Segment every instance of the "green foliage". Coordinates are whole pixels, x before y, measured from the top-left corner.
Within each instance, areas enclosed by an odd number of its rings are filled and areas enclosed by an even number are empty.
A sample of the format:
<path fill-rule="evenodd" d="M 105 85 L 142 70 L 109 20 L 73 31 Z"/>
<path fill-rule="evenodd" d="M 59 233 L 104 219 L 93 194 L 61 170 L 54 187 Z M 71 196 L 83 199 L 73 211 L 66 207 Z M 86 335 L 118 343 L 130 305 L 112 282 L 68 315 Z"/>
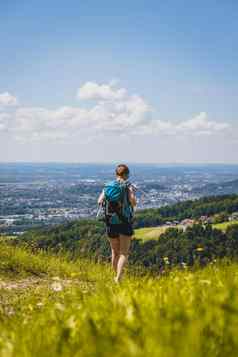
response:
<path fill-rule="evenodd" d="M 132 251 L 132 260 L 134 264 L 141 263 L 141 264 L 154 270 L 158 270 L 170 268 L 177 265 L 182 266 L 187 265 L 191 266 L 195 264 L 205 265 L 214 260 L 226 257 L 231 258 L 238 258 L 238 225 L 230 226 L 226 232 L 217 229 L 213 229 L 211 225 L 201 226 L 203 225 L 195 225 L 188 227 L 185 232 L 179 229 L 170 228 L 160 235 L 159 240 L 153 240 L 142 243 L 135 244 Z"/>
<path fill-rule="evenodd" d="M 228 221 L 229 215 L 223 212 L 215 215 L 214 215 L 212 220 L 213 224 L 223 223 L 224 222 Z"/>
<path fill-rule="evenodd" d="M 67 251 L 71 258 L 78 257 L 87 257 L 101 259 L 105 259 L 109 254 L 109 250 L 108 243 L 105 236 L 105 228 L 103 224 L 95 220 L 81 220 L 68 223 L 67 225 L 59 225 L 53 228 L 41 229 L 29 231 L 19 238 L 19 243 L 25 243 L 33 249 L 41 249 L 46 250 L 50 249 L 51 251 L 58 252 L 67 250 Z"/>

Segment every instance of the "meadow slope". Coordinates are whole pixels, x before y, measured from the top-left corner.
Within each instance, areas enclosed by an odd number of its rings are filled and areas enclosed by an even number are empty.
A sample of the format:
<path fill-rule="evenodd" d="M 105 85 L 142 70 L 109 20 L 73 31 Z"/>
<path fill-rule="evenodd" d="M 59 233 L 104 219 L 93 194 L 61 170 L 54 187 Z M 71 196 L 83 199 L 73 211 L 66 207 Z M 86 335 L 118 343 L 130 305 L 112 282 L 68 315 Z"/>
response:
<path fill-rule="evenodd" d="M 213 263 L 203 269 L 178 271 L 174 270 L 161 276 L 141 275 L 129 272 L 120 286 L 113 284 L 110 267 L 81 260 L 70 262 L 65 256 L 55 257 L 46 253 L 33 254 L 22 248 L 11 247 L 1 242 L 0 251 L 0 357 L 61 356 L 151 356 L 237 356 L 238 352 L 238 264 L 229 262 Z"/>
<path fill-rule="evenodd" d="M 160 235 L 164 233 L 167 229 L 171 228 L 170 226 L 163 225 L 163 226 L 152 227 L 148 227 L 135 229 L 135 236 L 137 239 L 141 239 L 143 241 L 154 239 L 156 240 L 159 239 Z M 233 225 L 238 225 L 238 221 L 230 221 L 228 222 L 219 223 L 215 224 L 212 224 L 212 227 L 221 230 L 225 232 L 227 228 Z M 171 227 L 177 229 L 182 229 L 180 225 L 176 226 L 176 227 L 173 226 Z"/>

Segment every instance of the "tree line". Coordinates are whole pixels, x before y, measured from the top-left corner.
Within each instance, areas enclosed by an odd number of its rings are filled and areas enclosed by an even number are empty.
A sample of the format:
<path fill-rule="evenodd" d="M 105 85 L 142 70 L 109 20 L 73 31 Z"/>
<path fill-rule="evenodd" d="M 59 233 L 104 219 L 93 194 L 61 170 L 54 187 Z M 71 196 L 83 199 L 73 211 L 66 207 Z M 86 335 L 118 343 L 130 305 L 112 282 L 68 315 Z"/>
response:
<path fill-rule="evenodd" d="M 222 196 L 206 197 L 195 200 L 189 200 L 182 202 L 177 203 L 173 205 L 169 205 L 156 209 L 155 208 L 138 211 L 135 218 L 135 227 L 139 228 L 142 227 L 147 227 L 161 225 L 169 221 L 180 221 L 187 218 L 198 219 L 203 215 L 211 216 L 222 213 L 227 216 L 232 213 L 238 211 L 238 195 L 226 195 Z"/>

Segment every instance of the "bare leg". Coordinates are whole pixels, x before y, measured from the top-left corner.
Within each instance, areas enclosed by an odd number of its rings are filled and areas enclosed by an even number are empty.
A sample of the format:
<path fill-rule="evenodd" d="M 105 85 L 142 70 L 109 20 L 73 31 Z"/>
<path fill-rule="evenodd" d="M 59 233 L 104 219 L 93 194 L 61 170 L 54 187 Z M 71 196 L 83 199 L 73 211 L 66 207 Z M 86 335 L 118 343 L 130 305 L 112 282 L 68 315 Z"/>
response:
<path fill-rule="evenodd" d="M 117 267 L 117 275 L 115 279 L 116 282 L 119 282 L 121 278 L 123 270 L 124 267 L 127 262 L 128 258 L 129 251 L 131 239 L 131 236 L 120 235 L 119 239 L 120 241 L 120 253 L 118 262 Z"/>
<path fill-rule="evenodd" d="M 113 270 L 117 273 L 117 267 L 119 258 L 120 250 L 120 243 L 119 238 L 110 238 L 111 254 L 111 261 Z"/>

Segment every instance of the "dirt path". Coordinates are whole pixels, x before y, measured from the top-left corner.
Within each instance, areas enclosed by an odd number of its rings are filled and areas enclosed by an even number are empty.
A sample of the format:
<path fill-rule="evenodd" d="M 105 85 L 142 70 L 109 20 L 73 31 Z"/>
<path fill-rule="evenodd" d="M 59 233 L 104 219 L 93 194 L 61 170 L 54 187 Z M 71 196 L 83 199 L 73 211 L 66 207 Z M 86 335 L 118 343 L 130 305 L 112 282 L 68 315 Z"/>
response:
<path fill-rule="evenodd" d="M 67 287 L 71 286 L 73 284 L 80 285 L 83 283 L 81 282 L 76 280 L 59 278 L 60 277 L 44 278 L 40 278 L 30 277 L 28 278 L 16 280 L 5 280 L 0 278 L 0 291 L 1 289 L 8 290 L 15 290 L 13 289 L 19 290 L 37 287 L 39 286 L 43 286 L 48 287 L 55 291 L 60 291 Z"/>

